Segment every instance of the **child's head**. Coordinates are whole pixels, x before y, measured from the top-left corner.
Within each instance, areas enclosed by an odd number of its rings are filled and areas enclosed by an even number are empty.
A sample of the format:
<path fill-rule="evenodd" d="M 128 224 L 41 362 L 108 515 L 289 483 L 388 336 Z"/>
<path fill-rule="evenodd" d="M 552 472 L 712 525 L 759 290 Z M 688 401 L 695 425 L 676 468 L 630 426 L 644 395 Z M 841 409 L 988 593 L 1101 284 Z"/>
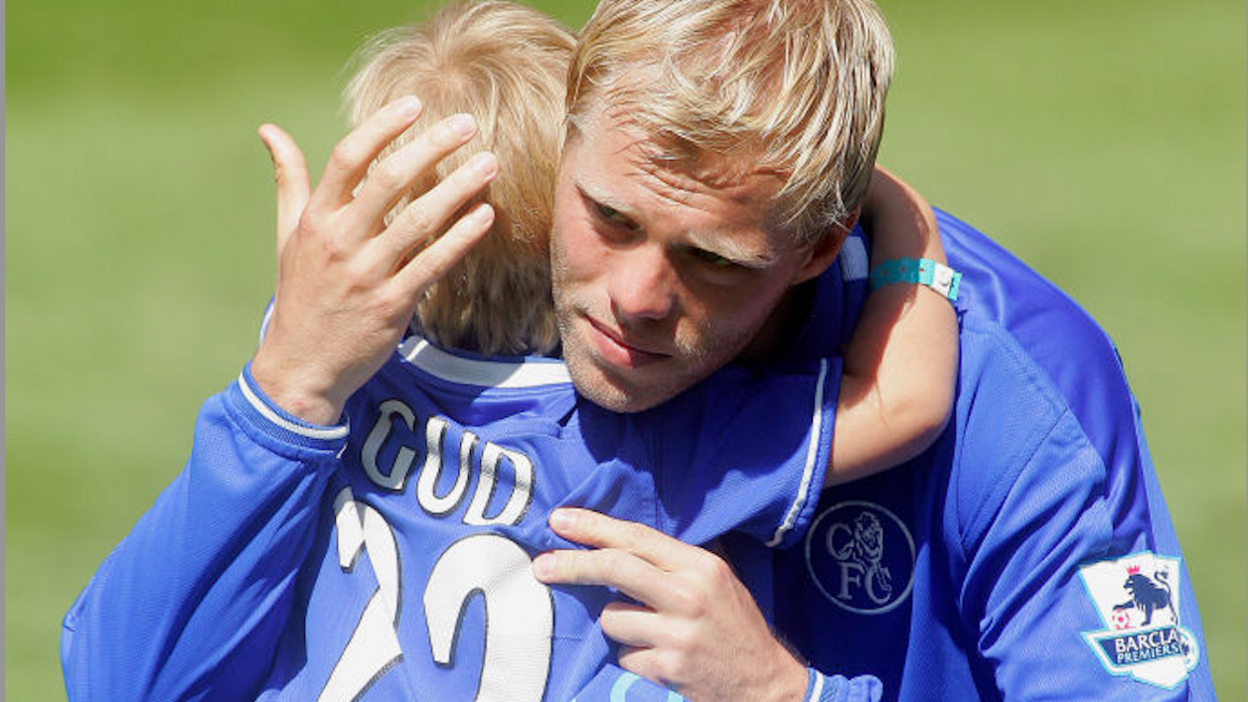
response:
<path fill-rule="evenodd" d="M 470 113 L 478 124 L 478 134 L 470 144 L 442 161 L 435 173 L 440 180 L 481 149 L 493 152 L 499 160 L 499 174 L 482 196 L 495 209 L 495 222 L 489 235 L 427 293 L 416 310 L 425 336 L 443 345 L 491 354 L 547 353 L 558 344 L 550 294 L 548 241 L 554 184 L 561 141 L 566 73 L 575 38 L 566 28 L 537 10 L 508 2 L 491 0 L 448 5 L 427 22 L 381 32 L 361 50 L 363 64 L 346 89 L 345 100 L 355 126 L 386 104 L 405 95 L 416 94 L 425 106 L 422 118 L 383 153 L 382 158 L 439 119 L 458 113 Z"/>

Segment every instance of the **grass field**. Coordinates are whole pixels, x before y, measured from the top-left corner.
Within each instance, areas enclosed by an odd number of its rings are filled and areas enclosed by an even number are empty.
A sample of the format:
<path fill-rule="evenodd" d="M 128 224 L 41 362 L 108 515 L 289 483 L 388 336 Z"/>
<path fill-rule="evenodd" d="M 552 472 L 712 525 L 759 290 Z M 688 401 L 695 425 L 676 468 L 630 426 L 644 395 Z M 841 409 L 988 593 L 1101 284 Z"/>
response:
<path fill-rule="evenodd" d="M 414 3 L 269 0 L 253 3 L 68 2 L 15 4 L 7 8 L 6 239 L 6 500 L 5 699 L 63 700 L 58 661 L 59 619 L 95 568 L 184 462 L 197 405 L 230 382 L 253 351 L 258 316 L 272 285 L 270 164 L 253 132 L 263 120 L 278 121 L 302 141 L 312 164 L 321 164 L 343 127 L 337 104 L 345 59 L 368 33 L 424 14 Z M 989 0 L 883 0 L 900 52 L 882 160 L 932 199 L 996 237 L 1079 299 L 1116 339 L 1143 410 L 1151 447 L 1202 607 L 1209 655 L 1222 702 L 1245 699 L 1245 255 L 1245 12 L 1242 2 L 1215 1 L 1002 3 Z M 550 8 L 575 27 L 589 14 L 587 3 Z"/>

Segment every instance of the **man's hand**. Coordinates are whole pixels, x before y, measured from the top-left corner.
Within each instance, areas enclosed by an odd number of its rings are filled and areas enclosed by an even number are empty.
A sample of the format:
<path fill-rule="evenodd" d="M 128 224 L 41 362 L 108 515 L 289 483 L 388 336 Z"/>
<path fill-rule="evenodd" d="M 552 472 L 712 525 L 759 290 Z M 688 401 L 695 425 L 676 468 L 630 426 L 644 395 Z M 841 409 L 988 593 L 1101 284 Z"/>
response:
<path fill-rule="evenodd" d="M 438 123 L 380 162 L 369 174 L 368 167 L 381 150 L 415 122 L 422 109 L 418 99 L 409 97 L 391 103 L 347 135 L 334 149 L 318 187 L 311 193 L 305 159 L 293 139 L 274 125 L 263 125 L 258 132 L 274 161 L 278 206 L 278 272 L 273 314 L 251 369 L 255 380 L 274 403 L 311 424 L 332 424 L 339 420 L 347 398 L 379 370 L 405 333 L 422 293 L 461 258 L 489 230 L 495 213 L 482 202 L 447 227 L 448 219 L 497 175 L 497 162 L 492 153 L 479 154 L 436 186 L 431 172 L 438 161 L 467 142 L 477 127 L 468 115 L 456 115 Z M 386 226 L 384 217 L 402 196 L 413 192 L 414 200 Z"/>
<path fill-rule="evenodd" d="M 772 634 L 749 593 L 725 561 L 709 551 L 688 545 L 638 523 L 620 521 L 588 510 L 564 508 L 551 513 L 550 525 L 562 538 L 597 548 L 589 551 L 565 550 L 542 553 L 533 563 L 537 578 L 549 584 L 610 586 L 644 604 L 640 606 L 618 602 L 606 605 L 599 621 L 605 634 L 622 645 L 619 663 L 625 669 L 669 687 L 694 702 L 799 702 L 804 696 L 808 679 L 806 670 Z"/>

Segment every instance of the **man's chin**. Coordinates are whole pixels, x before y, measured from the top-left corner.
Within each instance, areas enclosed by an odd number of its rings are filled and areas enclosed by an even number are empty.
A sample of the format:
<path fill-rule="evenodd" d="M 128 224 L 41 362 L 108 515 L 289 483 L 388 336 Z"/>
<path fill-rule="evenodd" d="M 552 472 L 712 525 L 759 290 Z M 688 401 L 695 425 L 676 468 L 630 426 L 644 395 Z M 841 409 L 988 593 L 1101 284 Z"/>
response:
<path fill-rule="evenodd" d="M 576 389 L 582 397 L 607 410 L 618 413 L 638 413 L 655 407 L 677 395 L 683 388 L 672 388 L 650 383 L 644 384 L 630 383 L 621 378 L 617 378 L 590 363 L 568 363 L 569 371 Z"/>

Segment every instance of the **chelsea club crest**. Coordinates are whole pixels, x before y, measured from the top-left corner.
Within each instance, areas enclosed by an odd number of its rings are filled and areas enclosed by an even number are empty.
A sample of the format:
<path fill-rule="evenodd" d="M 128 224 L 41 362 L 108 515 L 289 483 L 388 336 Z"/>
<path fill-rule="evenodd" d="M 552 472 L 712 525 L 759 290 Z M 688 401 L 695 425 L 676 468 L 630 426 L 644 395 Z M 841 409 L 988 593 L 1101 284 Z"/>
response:
<path fill-rule="evenodd" d="M 1180 624 L 1180 576 L 1179 559 L 1157 556 L 1150 552 L 1142 552 L 1111 561 L 1104 561 L 1080 566 L 1079 573 L 1093 603 L 1101 617 L 1104 629 L 1083 632 L 1083 637 L 1108 671 L 1115 675 L 1128 675 L 1142 682 L 1169 689 L 1181 683 L 1198 662 L 1200 653 L 1195 637 Z"/>
<path fill-rule="evenodd" d="M 907 599 L 912 588 L 915 559 L 915 543 L 905 524 L 891 511 L 877 504 L 863 501 L 846 501 L 833 506 L 822 513 L 812 523 L 806 538 L 806 564 L 811 577 L 823 595 L 838 607 L 857 614 L 874 615 L 891 611 Z"/>

